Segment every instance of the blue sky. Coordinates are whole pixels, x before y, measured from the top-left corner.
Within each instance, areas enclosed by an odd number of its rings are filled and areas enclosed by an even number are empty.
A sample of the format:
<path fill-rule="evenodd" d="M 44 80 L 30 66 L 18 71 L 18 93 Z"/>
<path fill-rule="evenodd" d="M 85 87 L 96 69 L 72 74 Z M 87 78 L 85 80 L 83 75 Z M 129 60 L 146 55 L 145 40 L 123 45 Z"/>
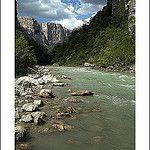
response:
<path fill-rule="evenodd" d="M 30 16 L 34 17 L 37 21 L 41 23 L 44 22 L 50 22 L 59 23 L 63 25 L 65 27 L 70 29 L 77 28 L 77 27 L 82 25 L 83 23 L 83 21 L 81 21 L 90 17 L 98 11 L 102 9 L 105 4 L 106 6 L 106 0 L 17 0 L 18 6 L 18 15 L 21 16 Z"/>

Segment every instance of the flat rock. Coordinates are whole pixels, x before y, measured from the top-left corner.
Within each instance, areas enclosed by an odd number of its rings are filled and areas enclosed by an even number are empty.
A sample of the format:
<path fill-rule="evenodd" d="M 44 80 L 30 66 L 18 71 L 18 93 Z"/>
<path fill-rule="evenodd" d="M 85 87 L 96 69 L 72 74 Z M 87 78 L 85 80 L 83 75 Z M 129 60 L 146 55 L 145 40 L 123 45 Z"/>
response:
<path fill-rule="evenodd" d="M 73 98 L 72 98 L 67 101 L 74 103 L 78 103 L 83 102 L 81 100 Z"/>
<path fill-rule="evenodd" d="M 94 93 L 90 91 L 86 90 L 81 90 L 83 91 L 79 91 L 71 93 L 72 96 L 80 96 L 93 95 Z"/>
<path fill-rule="evenodd" d="M 51 85 L 56 86 L 67 86 L 69 84 L 65 83 L 54 83 Z"/>
<path fill-rule="evenodd" d="M 28 104 L 24 104 L 22 107 L 22 110 L 30 112 L 37 110 L 38 106 L 32 103 L 26 103 Z"/>

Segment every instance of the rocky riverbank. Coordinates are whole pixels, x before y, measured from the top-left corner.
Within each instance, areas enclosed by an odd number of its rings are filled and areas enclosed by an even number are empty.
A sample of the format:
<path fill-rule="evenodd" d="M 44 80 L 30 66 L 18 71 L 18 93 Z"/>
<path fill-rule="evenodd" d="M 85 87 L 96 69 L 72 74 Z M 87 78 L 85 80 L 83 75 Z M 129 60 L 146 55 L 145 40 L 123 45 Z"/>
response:
<path fill-rule="evenodd" d="M 54 86 L 60 88 L 69 85 L 64 81 L 69 80 L 74 80 L 71 78 L 60 74 L 58 69 L 51 68 L 46 66 L 36 66 L 36 71 L 31 69 L 29 74 L 20 78 L 16 78 L 15 83 L 15 133 L 16 149 L 29 149 L 33 146 L 28 142 L 30 138 L 30 130 L 43 134 L 46 133 L 50 134 L 50 133 L 58 131 L 60 132 L 68 130 L 73 130 L 74 126 L 67 124 L 65 120 L 66 118 L 72 120 L 77 119 L 77 115 L 81 113 L 90 112 L 95 112 L 100 111 L 101 113 L 101 108 L 93 108 L 85 111 L 83 107 L 79 105 L 83 103 L 83 101 L 73 96 L 93 95 L 94 93 L 86 90 L 80 91 L 76 91 L 76 92 L 71 89 L 63 92 L 67 94 L 69 93 L 71 97 L 64 101 L 64 97 L 58 97 L 55 94 Z"/>

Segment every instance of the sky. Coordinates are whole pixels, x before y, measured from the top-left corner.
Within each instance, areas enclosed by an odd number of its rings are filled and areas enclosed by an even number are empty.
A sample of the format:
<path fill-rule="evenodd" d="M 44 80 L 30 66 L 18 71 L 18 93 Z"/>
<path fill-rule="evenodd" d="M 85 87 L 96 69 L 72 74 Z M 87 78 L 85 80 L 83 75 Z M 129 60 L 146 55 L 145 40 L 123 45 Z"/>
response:
<path fill-rule="evenodd" d="M 46 22 L 50 22 L 59 23 L 63 25 L 65 27 L 71 30 L 80 26 L 83 24 L 83 20 L 88 18 L 95 14 L 97 11 L 101 10 L 106 3 L 107 0 L 17 0 L 18 6 L 18 16 L 31 16 L 36 19 L 39 23 Z"/>

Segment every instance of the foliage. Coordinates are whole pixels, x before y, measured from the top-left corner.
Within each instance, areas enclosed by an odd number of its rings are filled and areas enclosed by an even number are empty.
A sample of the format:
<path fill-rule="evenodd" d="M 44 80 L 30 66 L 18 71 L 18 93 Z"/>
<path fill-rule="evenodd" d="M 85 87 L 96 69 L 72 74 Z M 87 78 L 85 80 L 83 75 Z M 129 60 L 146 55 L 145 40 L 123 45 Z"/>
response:
<path fill-rule="evenodd" d="M 27 68 L 29 67 L 33 67 L 36 63 L 36 59 L 33 51 L 31 48 L 33 48 L 27 44 L 29 43 L 25 40 L 24 36 L 22 36 L 21 32 L 18 30 L 16 30 L 15 48 L 15 71 L 16 75 L 26 74 L 25 73 L 27 72 Z"/>

